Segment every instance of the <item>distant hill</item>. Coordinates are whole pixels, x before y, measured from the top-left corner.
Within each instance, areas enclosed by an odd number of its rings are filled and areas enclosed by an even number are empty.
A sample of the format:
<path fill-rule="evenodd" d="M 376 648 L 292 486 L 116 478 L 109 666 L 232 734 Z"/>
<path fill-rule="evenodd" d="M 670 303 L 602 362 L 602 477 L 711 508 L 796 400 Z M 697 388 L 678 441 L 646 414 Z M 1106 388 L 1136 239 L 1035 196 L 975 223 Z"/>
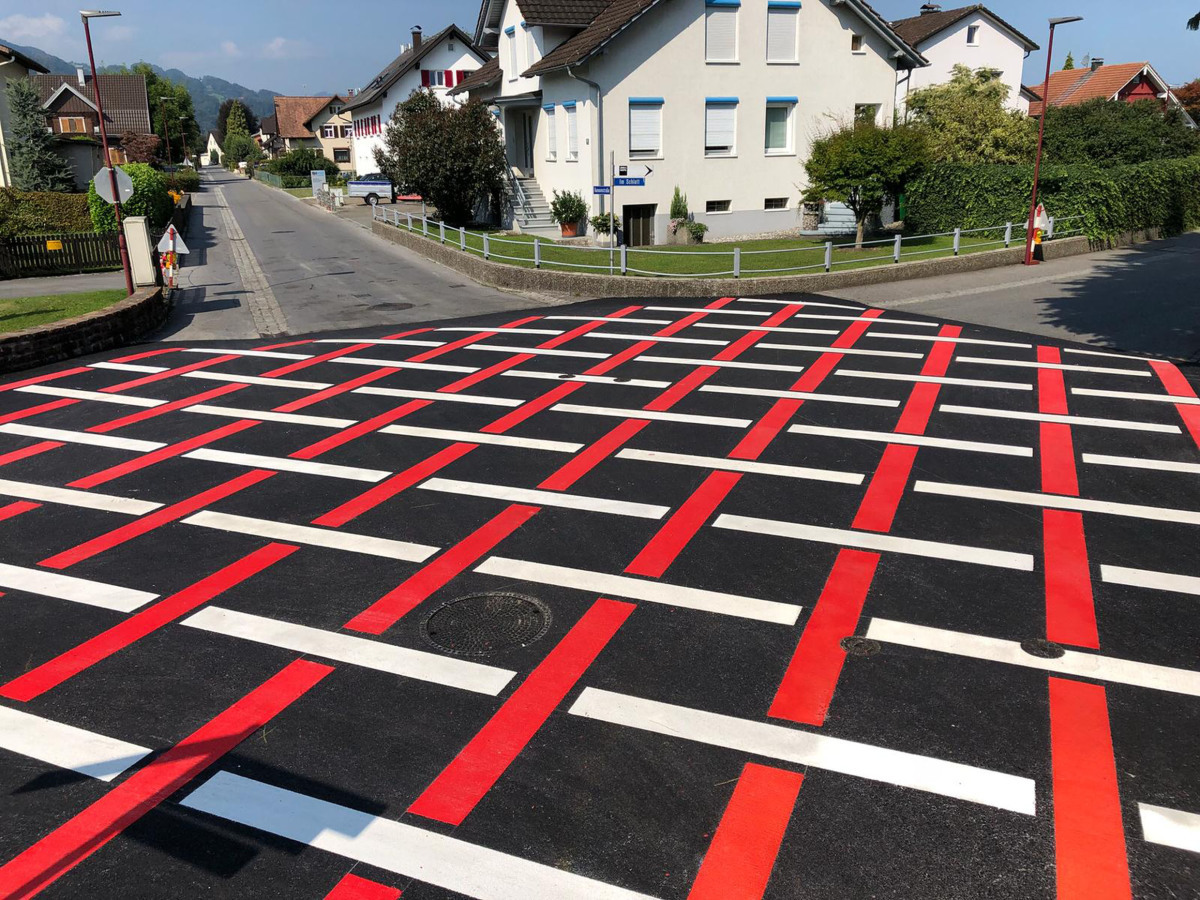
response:
<path fill-rule="evenodd" d="M 279 93 L 267 90 L 253 90 L 242 85 L 211 76 L 192 77 L 177 69 L 166 70 L 152 64 L 153 70 L 177 83 L 183 83 L 191 93 L 197 121 L 202 133 L 215 129 L 219 106 L 226 99 L 231 97 L 240 99 L 260 118 L 274 113 L 273 99 Z M 0 41 L 21 52 L 45 66 L 54 74 L 74 74 L 77 64 L 45 52 L 37 48 Z"/>

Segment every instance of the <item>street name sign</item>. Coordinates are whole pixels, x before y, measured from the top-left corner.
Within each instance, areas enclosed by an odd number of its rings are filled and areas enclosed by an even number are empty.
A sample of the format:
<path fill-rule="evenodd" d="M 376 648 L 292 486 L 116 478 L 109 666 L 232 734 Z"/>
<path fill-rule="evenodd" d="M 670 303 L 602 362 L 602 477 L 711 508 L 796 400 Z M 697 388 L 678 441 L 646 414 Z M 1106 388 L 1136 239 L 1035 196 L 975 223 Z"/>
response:
<path fill-rule="evenodd" d="M 615 177 L 613 181 L 614 186 L 628 187 L 645 186 L 645 177 Z"/>
<path fill-rule="evenodd" d="M 606 185 L 597 185 L 593 187 L 593 195 L 611 195 L 611 187 Z"/>

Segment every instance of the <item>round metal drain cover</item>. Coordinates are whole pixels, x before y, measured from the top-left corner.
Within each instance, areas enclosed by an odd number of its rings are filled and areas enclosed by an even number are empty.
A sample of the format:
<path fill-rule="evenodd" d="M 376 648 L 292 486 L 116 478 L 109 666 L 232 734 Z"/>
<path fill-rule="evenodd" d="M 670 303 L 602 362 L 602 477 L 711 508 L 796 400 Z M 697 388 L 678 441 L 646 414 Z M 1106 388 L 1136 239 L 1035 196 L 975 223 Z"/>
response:
<path fill-rule="evenodd" d="M 879 652 L 881 648 L 879 642 L 860 636 L 851 636 L 842 639 L 839 644 L 848 656 L 865 657 L 873 655 Z"/>
<path fill-rule="evenodd" d="M 1045 659 L 1052 659 L 1061 658 L 1065 653 L 1064 648 L 1059 645 L 1043 639 L 1031 639 L 1021 642 L 1020 646 L 1023 651 L 1035 657 Z"/>
<path fill-rule="evenodd" d="M 434 611 L 424 623 L 422 634 L 427 641 L 439 649 L 452 654 L 467 656 L 486 656 L 533 643 L 545 635 L 551 622 L 551 612 L 543 602 L 531 597 L 513 593 L 491 592 L 468 595 L 451 601 Z"/>

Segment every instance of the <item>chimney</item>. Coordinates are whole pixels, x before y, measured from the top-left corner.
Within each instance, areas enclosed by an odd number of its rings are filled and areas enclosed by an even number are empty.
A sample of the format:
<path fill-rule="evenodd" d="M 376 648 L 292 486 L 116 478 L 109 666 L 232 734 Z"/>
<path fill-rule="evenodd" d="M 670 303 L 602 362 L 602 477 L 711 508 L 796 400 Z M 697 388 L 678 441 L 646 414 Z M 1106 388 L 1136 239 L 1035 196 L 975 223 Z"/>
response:
<path fill-rule="evenodd" d="M 1105 61 L 1103 57 L 1093 57 L 1091 61 L 1090 69 L 1094 72 L 1101 67 L 1105 65 Z"/>
<path fill-rule="evenodd" d="M 940 12 L 941 10 L 941 5 L 937 3 L 924 3 L 920 9 L 920 14 L 923 15 Z"/>
<path fill-rule="evenodd" d="M 82 87 L 86 86 L 86 81 L 85 77 L 84 70 L 80 65 L 76 69 L 77 81 L 79 86 Z"/>
<path fill-rule="evenodd" d="M 419 26 L 413 26 L 411 34 L 412 38 L 412 48 L 415 50 L 420 48 L 422 37 L 422 28 Z"/>

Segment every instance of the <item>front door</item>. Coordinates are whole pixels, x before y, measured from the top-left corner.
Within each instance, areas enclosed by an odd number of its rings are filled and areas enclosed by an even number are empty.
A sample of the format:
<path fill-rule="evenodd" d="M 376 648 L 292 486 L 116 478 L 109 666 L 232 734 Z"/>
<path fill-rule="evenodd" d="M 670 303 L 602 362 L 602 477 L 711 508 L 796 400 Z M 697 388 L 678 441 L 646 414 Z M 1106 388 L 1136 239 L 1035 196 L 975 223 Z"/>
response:
<path fill-rule="evenodd" d="M 520 165 L 525 175 L 531 176 L 533 172 L 534 160 L 535 122 L 533 112 L 522 111 L 521 116 L 521 122 L 520 137 L 521 141 L 520 154 Z"/>
<path fill-rule="evenodd" d="M 640 204 L 638 205 L 624 205 L 622 211 L 623 227 L 626 246 L 645 246 L 654 244 L 653 224 L 656 208 L 656 204 Z"/>

